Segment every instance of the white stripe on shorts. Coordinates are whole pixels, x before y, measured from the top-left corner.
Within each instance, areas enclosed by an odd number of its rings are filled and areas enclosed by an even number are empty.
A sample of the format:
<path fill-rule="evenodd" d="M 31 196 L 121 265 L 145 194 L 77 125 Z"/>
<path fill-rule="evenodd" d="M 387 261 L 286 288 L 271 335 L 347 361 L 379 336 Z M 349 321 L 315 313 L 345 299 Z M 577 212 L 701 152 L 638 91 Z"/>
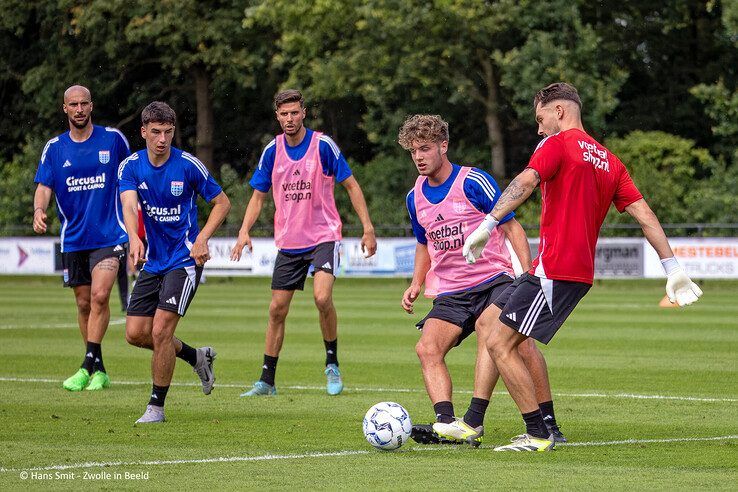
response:
<path fill-rule="evenodd" d="M 520 327 L 519 332 L 524 335 L 529 336 L 545 304 L 545 297 L 542 291 L 539 291 L 526 314 L 526 315 Z"/>
<path fill-rule="evenodd" d="M 339 251 L 340 247 L 340 241 L 336 241 L 334 244 L 333 263 L 333 273 L 334 277 L 337 276 L 338 270 L 339 269 L 340 257 Z"/>

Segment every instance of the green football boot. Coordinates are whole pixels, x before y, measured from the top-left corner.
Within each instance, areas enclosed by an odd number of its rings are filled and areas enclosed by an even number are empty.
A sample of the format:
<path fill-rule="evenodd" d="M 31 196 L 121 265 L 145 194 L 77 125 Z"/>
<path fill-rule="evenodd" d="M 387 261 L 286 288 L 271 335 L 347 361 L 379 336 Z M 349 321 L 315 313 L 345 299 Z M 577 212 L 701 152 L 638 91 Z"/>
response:
<path fill-rule="evenodd" d="M 84 390 L 87 386 L 90 380 L 90 375 L 88 371 L 84 368 L 80 368 L 76 373 L 67 379 L 63 383 L 63 388 L 69 391 L 80 391 Z"/>
<path fill-rule="evenodd" d="M 110 387 L 110 379 L 108 375 L 104 372 L 100 371 L 93 372 L 93 374 L 85 390 L 90 391 L 95 391 L 104 389 Z"/>

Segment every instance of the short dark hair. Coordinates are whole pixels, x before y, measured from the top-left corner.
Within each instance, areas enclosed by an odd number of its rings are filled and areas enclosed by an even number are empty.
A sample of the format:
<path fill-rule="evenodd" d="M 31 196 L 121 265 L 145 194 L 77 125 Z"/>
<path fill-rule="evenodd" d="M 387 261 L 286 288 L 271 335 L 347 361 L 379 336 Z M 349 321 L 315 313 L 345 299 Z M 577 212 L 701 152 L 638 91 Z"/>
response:
<path fill-rule="evenodd" d="M 143 125 L 154 122 L 159 123 L 171 124 L 176 126 L 176 113 L 167 103 L 160 101 L 154 101 L 144 108 L 141 114 L 141 120 Z"/>
<path fill-rule="evenodd" d="M 304 99 L 302 94 L 299 90 L 293 89 L 289 89 L 284 91 L 279 92 L 274 98 L 274 109 L 276 110 L 282 105 L 287 103 L 298 102 L 300 103 L 300 107 L 304 109 Z"/>
<path fill-rule="evenodd" d="M 551 101 L 561 99 L 575 102 L 581 111 L 582 103 L 577 90 L 574 86 L 565 82 L 558 82 L 549 85 L 537 92 L 534 98 L 534 110 L 536 109 L 539 103 L 544 105 Z"/>

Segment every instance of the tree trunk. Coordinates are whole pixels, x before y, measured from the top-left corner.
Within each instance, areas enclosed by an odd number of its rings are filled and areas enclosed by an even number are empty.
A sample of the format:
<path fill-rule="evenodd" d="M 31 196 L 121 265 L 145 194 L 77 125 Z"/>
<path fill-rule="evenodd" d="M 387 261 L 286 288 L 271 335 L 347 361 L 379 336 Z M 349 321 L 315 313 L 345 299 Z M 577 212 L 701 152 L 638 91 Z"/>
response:
<path fill-rule="evenodd" d="M 196 104 L 196 155 L 212 173 L 215 169 L 213 158 L 213 147 L 214 119 L 212 97 L 210 86 L 210 74 L 206 71 L 204 67 L 198 65 L 193 69 L 193 73 L 195 80 Z"/>
<path fill-rule="evenodd" d="M 491 149 L 491 157 L 492 173 L 498 181 L 506 177 L 506 155 L 505 147 L 499 114 L 499 93 L 497 83 L 494 74 L 494 68 L 492 63 L 487 54 L 480 54 L 480 60 L 483 72 L 484 81 L 487 87 L 487 91 L 484 104 L 485 108 L 485 122 L 487 126 L 488 137 Z"/>

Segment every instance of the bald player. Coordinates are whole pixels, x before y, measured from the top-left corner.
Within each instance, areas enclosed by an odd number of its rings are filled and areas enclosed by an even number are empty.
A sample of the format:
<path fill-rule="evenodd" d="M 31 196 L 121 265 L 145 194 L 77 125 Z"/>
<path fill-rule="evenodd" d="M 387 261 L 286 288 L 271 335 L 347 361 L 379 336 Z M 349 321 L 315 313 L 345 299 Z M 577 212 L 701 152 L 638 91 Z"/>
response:
<path fill-rule="evenodd" d="M 104 366 L 101 346 L 110 318 L 109 300 L 112 287 L 121 268 L 125 268 L 125 248 L 128 237 L 122 221 L 121 207 L 117 191 L 118 183 L 117 172 L 118 164 L 130 155 L 128 142 L 118 129 L 92 125 L 93 104 L 90 91 L 85 87 L 76 84 L 65 91 L 62 108 L 68 120 L 69 131 L 50 139 L 44 147 L 35 178 L 37 186 L 34 198 L 33 227 L 37 235 L 47 232 L 47 211 L 52 195 L 56 198 L 58 217 L 62 227 L 60 232 L 64 286 L 73 289 L 78 312 L 77 318 L 82 338 L 86 348 L 82 364 L 76 373 L 63 382 L 63 387 L 69 391 L 100 390 L 109 387 L 110 381 Z"/>

